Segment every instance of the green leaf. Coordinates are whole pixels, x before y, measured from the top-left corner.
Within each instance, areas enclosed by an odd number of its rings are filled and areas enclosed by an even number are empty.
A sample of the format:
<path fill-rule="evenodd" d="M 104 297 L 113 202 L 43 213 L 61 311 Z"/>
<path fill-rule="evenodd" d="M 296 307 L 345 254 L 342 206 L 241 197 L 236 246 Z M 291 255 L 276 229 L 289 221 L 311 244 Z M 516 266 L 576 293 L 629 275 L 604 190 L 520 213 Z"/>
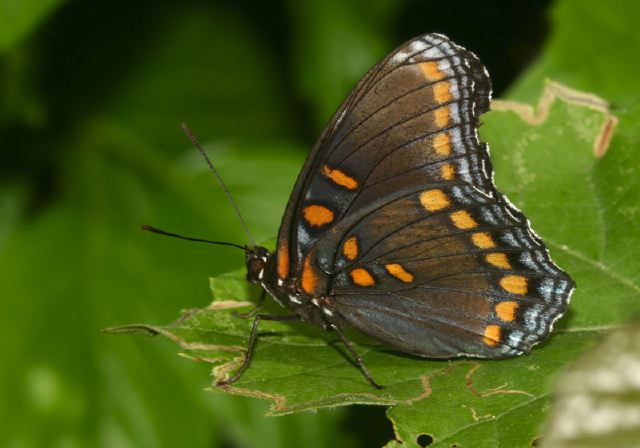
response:
<path fill-rule="evenodd" d="M 2 0 L 0 3 L 0 54 L 2 54 L 25 38 L 33 30 L 57 7 L 64 2 L 61 0 Z"/>
<path fill-rule="evenodd" d="M 541 88 L 541 80 L 551 78 L 574 88 L 595 93 L 617 104 L 628 104 L 640 100 L 636 73 L 640 72 L 640 58 L 636 57 L 636 49 L 640 47 L 640 35 L 637 31 L 637 19 L 640 15 L 640 3 L 631 1 L 619 0 L 604 2 L 597 0 L 562 0 L 554 2 L 551 12 L 552 32 L 543 54 L 539 60 L 527 70 L 509 93 L 509 97 L 521 100 L 534 101 Z"/>
<path fill-rule="evenodd" d="M 351 336 L 375 379 L 387 387 L 379 392 L 370 387 L 333 335 L 306 324 L 264 323 L 252 365 L 235 385 L 221 388 L 214 383 L 227 377 L 242 361 L 252 322 L 232 316 L 230 311 L 247 307 L 247 299 L 255 300 L 257 291 L 248 286 L 241 271 L 211 280 L 214 301 L 207 308 L 189 311 L 168 327 L 144 325 L 121 327 L 112 331 L 140 331 L 164 335 L 180 345 L 184 356 L 214 364 L 212 391 L 272 400 L 271 415 L 358 403 L 389 406 L 388 415 L 392 419 L 398 440 L 390 444 L 415 445 L 420 434 L 430 434 L 436 446 L 527 446 L 538 434 L 538 427 L 549 404 L 549 379 L 605 330 L 619 325 L 640 309 L 640 290 L 632 273 L 637 263 L 638 233 L 634 224 L 639 191 L 636 176 L 624 177 L 620 174 L 638 164 L 623 133 L 607 145 L 617 119 L 609 114 L 605 101 L 549 82 L 536 111 L 520 103 L 496 102 L 482 129 L 483 139 L 491 143 L 498 187 L 523 209 L 550 248 L 553 258 L 576 279 L 578 287 L 568 315 L 560 321 L 553 336 L 527 356 L 502 361 L 476 360 L 432 361 L 405 356 L 355 334 Z M 622 116 L 623 123 L 634 119 L 630 116 Z"/>
<path fill-rule="evenodd" d="M 319 445 L 331 446 L 342 435 L 325 428 L 334 428 L 343 413 L 294 416 L 285 420 L 262 420 L 267 404 L 229 396 L 213 400 L 196 385 L 205 383 L 208 374 L 199 365 L 175 361 L 174 350 L 140 340 L 107 338 L 98 330 L 115 322 L 136 320 L 167 321 L 178 309 L 207 301 L 207 285 L 200 280 L 238 265 L 244 259 L 240 251 L 181 244 L 141 233 L 140 224 L 149 223 L 190 234 L 243 242 L 245 238 L 222 192 L 180 130 L 180 122 L 187 119 L 200 137 L 218 136 L 211 148 L 218 167 L 225 176 L 257 237 L 274 234 L 285 203 L 278 208 L 256 193 L 263 189 L 242 171 L 256 171 L 256 163 L 267 169 L 261 176 L 279 195 L 288 195 L 303 155 L 297 144 L 273 143 L 289 132 L 273 70 L 245 17 L 213 5 L 184 5 L 170 2 L 150 5 L 152 12 L 132 32 L 134 40 L 113 31 L 83 37 L 78 46 L 89 45 L 87 52 L 64 48 L 55 50 L 70 53 L 74 64 L 56 67 L 74 86 L 48 93 L 59 99 L 50 102 L 59 130 L 33 135 L 7 128 L 5 178 L 20 168 L 22 159 L 31 161 L 47 175 L 13 188 L 4 177 L 0 192 L 0 303 L 4 312 L 0 314 L 0 358 L 7 360 L 0 370 L 0 420 L 4 430 L 0 435 L 0 446 L 217 446 L 223 438 L 244 447 L 259 439 L 266 446 L 283 446 L 294 435 L 309 429 Z M 255 81 L 256 63 L 260 79 L 241 90 L 236 82 Z M 103 47 L 127 57 L 107 58 Z M 45 199 L 32 193 L 36 190 L 49 190 Z M 74 28 L 68 36 L 85 36 Z M 250 130 L 243 124 L 246 117 L 252 121 Z M 41 42 L 44 53 L 52 48 Z M 177 258 L 189 261 L 175 266 Z"/>
<path fill-rule="evenodd" d="M 375 64 L 380 57 L 393 49 L 385 46 L 384 30 L 395 10 L 402 6 L 402 2 L 386 0 L 359 0 L 348 2 L 337 0 L 310 0 L 303 2 L 290 2 L 297 36 L 294 42 L 294 48 L 297 88 L 303 98 L 312 106 L 316 128 L 320 130 L 336 110 L 336 105 L 341 102 L 366 71 Z"/>
<path fill-rule="evenodd" d="M 543 435 L 541 439 L 545 447 L 564 448 L 576 447 L 593 448 L 608 446 L 626 447 L 637 446 L 640 436 L 640 325 L 636 319 L 631 325 L 610 335 L 599 345 L 587 353 L 558 381 L 554 403 Z"/>

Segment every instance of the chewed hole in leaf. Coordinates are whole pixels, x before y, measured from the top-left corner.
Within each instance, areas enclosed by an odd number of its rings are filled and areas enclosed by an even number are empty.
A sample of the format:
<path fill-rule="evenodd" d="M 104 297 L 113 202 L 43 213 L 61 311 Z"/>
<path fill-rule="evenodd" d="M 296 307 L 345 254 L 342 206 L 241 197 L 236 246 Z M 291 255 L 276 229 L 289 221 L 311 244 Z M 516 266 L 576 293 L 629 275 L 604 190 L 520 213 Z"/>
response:
<path fill-rule="evenodd" d="M 386 408 L 382 406 L 353 406 L 348 409 L 345 419 L 342 424 L 344 431 L 355 437 L 359 437 L 362 441 L 362 446 L 372 447 L 386 446 L 390 440 L 394 440 L 396 436 L 391 422 L 387 417 L 386 412 Z M 376 428 L 376 431 L 371 431 L 371 428 Z"/>
<path fill-rule="evenodd" d="M 427 434 L 421 434 L 417 437 L 416 441 L 419 446 L 424 447 L 430 446 L 433 442 L 433 438 L 431 435 Z"/>

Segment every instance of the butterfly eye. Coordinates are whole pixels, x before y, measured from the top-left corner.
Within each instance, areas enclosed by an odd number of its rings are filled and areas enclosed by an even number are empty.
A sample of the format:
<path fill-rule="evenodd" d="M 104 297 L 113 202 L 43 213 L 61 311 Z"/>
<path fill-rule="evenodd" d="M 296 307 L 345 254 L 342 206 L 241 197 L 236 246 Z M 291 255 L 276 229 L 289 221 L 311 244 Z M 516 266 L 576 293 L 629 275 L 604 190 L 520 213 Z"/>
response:
<path fill-rule="evenodd" d="M 260 283 L 264 277 L 264 273 L 265 263 L 264 259 L 253 256 L 247 260 L 247 280 L 253 283 Z"/>

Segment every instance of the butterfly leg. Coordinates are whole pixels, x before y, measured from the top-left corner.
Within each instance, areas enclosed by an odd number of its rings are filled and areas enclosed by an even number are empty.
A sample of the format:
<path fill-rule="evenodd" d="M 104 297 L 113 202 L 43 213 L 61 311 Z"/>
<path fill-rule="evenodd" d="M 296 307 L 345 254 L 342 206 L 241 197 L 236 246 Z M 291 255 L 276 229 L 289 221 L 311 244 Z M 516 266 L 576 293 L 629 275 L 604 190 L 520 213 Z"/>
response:
<path fill-rule="evenodd" d="M 384 388 L 384 386 L 378 385 L 372 377 L 365 364 L 363 360 L 353 347 L 350 342 L 342 332 L 336 325 L 331 325 L 331 328 L 336 332 L 343 343 L 347 349 L 351 354 L 355 360 L 360 370 L 368 382 L 375 388 L 379 390 Z"/>
<path fill-rule="evenodd" d="M 287 322 L 302 320 L 301 316 L 296 314 L 292 315 L 286 315 L 282 316 L 276 315 L 272 315 L 258 314 L 255 318 L 253 324 L 248 346 L 246 352 L 245 358 L 243 363 L 233 377 L 225 381 L 218 382 L 217 386 L 224 386 L 229 385 L 239 380 L 242 375 L 251 363 L 257 340 L 259 322 L 263 320 Z"/>
<path fill-rule="evenodd" d="M 253 308 L 249 311 L 245 313 L 242 313 L 234 312 L 231 314 L 235 317 L 242 318 L 247 318 L 254 317 L 258 312 L 261 309 L 266 297 L 266 290 L 262 289 L 261 292 L 259 299 L 254 308 Z"/>

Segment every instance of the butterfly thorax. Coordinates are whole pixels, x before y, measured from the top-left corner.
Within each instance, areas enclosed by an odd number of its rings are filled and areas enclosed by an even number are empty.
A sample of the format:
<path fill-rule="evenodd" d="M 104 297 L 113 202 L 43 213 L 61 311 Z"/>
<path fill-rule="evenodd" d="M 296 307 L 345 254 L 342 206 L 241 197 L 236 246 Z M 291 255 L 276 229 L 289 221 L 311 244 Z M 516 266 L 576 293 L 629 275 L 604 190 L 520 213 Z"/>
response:
<path fill-rule="evenodd" d="M 283 281 L 278 279 L 275 258 L 265 247 L 255 247 L 249 249 L 246 254 L 247 280 L 252 283 L 261 285 L 269 295 L 273 297 L 280 305 L 289 308 L 305 320 L 310 321 L 326 328 L 333 322 L 329 322 L 327 314 L 322 312 L 322 297 L 311 296 L 298 288 L 294 280 Z"/>
<path fill-rule="evenodd" d="M 269 251 L 263 247 L 257 246 L 248 248 L 246 249 L 247 282 L 254 283 L 260 284 L 263 281 L 270 256 Z"/>

